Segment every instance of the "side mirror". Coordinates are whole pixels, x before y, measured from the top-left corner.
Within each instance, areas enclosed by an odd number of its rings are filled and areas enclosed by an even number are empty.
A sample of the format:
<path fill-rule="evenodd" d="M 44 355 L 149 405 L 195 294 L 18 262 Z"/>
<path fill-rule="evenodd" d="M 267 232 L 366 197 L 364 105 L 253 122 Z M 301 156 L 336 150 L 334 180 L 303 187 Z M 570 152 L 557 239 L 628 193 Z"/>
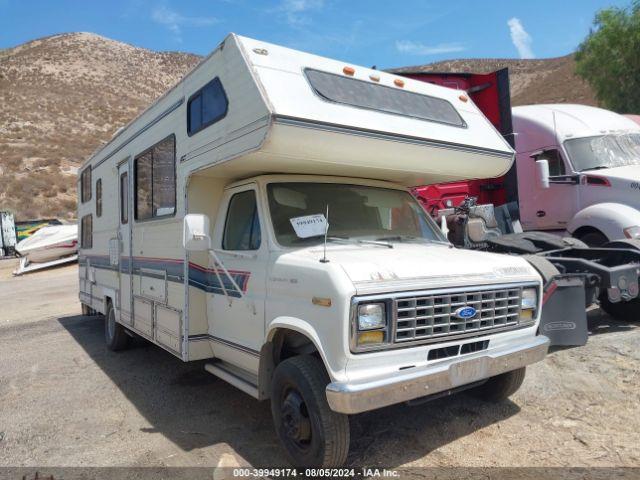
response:
<path fill-rule="evenodd" d="M 188 214 L 184 217 L 183 240 L 183 246 L 188 251 L 208 251 L 211 247 L 211 240 L 208 233 L 210 224 L 209 219 L 205 214 Z"/>
<path fill-rule="evenodd" d="M 539 188 L 544 189 L 549 189 L 549 165 L 548 160 L 544 159 L 534 161 L 536 164 L 536 178 Z"/>

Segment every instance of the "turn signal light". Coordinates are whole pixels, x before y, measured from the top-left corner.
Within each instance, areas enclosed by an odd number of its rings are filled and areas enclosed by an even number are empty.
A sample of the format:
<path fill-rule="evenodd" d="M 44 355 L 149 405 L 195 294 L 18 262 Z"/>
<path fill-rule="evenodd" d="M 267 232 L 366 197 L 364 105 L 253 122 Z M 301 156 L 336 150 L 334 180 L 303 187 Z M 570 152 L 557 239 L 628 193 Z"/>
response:
<path fill-rule="evenodd" d="M 347 75 L 352 76 L 355 74 L 355 70 L 353 67 L 345 66 L 343 69 L 343 73 Z"/>
<path fill-rule="evenodd" d="M 359 332 L 357 338 L 357 342 L 359 346 L 365 345 L 378 344 L 383 343 L 384 339 L 384 331 L 365 331 L 363 332 Z"/>
<path fill-rule="evenodd" d="M 529 309 L 527 310 L 521 310 L 520 317 L 521 320 L 529 320 L 533 319 L 533 310 Z"/>

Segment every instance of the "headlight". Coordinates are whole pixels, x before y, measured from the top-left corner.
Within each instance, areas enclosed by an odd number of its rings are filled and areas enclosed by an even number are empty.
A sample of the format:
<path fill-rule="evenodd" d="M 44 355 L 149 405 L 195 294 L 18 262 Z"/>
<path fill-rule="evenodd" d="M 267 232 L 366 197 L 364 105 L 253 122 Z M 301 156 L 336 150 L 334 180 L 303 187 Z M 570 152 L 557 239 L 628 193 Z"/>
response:
<path fill-rule="evenodd" d="M 536 288 L 526 288 L 522 290 L 521 305 L 521 320 L 533 319 L 535 316 L 535 311 L 537 307 L 538 303 L 538 293 Z"/>
<path fill-rule="evenodd" d="M 640 226 L 631 226 L 624 229 L 623 230 L 625 237 L 630 239 L 639 238 L 640 236 Z"/>
<path fill-rule="evenodd" d="M 358 315 L 357 319 L 358 325 L 358 330 L 363 331 L 384 328 L 386 325 L 385 303 L 371 303 L 369 304 L 362 304 L 358 306 Z"/>
<path fill-rule="evenodd" d="M 535 309 L 537 306 L 537 288 L 525 288 L 522 293 L 521 304 L 521 309 Z"/>

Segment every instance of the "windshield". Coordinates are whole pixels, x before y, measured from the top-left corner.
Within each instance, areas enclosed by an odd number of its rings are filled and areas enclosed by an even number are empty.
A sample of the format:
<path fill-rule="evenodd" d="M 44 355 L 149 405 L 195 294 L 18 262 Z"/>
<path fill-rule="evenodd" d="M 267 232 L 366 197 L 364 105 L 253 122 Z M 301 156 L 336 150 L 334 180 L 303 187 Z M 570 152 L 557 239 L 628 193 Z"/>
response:
<path fill-rule="evenodd" d="M 324 215 L 329 207 L 328 230 L 329 241 L 347 240 L 358 241 L 378 241 L 387 242 L 402 241 L 411 242 L 446 241 L 436 225 L 412 196 L 406 191 L 344 184 L 322 183 L 273 183 L 268 185 L 268 197 L 271 216 L 277 241 L 283 246 L 288 247 L 323 243 L 323 235 L 318 233 L 302 239 L 294 227 L 297 218 Z"/>
<path fill-rule="evenodd" d="M 582 171 L 603 168 L 608 168 L 629 165 L 640 165 L 640 133 L 633 133 L 631 134 L 608 135 L 571 139 L 564 142 L 565 147 L 572 163 L 576 171 Z"/>

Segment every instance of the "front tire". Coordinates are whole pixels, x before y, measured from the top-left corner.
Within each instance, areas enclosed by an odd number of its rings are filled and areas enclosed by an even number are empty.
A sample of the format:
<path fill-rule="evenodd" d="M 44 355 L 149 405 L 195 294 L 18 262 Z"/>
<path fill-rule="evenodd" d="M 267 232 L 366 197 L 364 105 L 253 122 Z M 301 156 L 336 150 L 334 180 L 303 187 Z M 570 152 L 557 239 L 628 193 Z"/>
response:
<path fill-rule="evenodd" d="M 638 298 L 628 301 L 622 301 L 615 303 L 610 302 L 606 290 L 600 296 L 599 303 L 601 309 L 611 316 L 619 320 L 628 322 L 640 320 L 640 299 Z"/>
<path fill-rule="evenodd" d="M 522 368 L 495 376 L 490 378 L 483 384 L 471 390 L 472 395 L 487 401 L 498 403 L 506 400 L 520 388 L 524 380 L 526 372 L 526 366 Z"/>
<path fill-rule="evenodd" d="M 123 326 L 116 321 L 115 314 L 115 310 L 110 302 L 105 316 L 105 338 L 107 347 L 113 351 L 118 351 L 126 349 L 128 347 L 130 338 Z"/>
<path fill-rule="evenodd" d="M 348 453 L 350 436 L 348 416 L 334 412 L 330 408 L 327 402 L 325 389 L 329 379 L 322 362 L 314 356 L 302 355 L 285 360 L 276 367 L 272 383 L 271 402 L 272 415 L 277 434 L 292 465 L 296 467 L 338 467 L 344 464 Z"/>
<path fill-rule="evenodd" d="M 591 231 L 584 234 L 578 238 L 583 242 L 589 247 L 596 248 L 603 246 L 610 241 L 608 239 L 605 235 L 598 231 Z"/>

